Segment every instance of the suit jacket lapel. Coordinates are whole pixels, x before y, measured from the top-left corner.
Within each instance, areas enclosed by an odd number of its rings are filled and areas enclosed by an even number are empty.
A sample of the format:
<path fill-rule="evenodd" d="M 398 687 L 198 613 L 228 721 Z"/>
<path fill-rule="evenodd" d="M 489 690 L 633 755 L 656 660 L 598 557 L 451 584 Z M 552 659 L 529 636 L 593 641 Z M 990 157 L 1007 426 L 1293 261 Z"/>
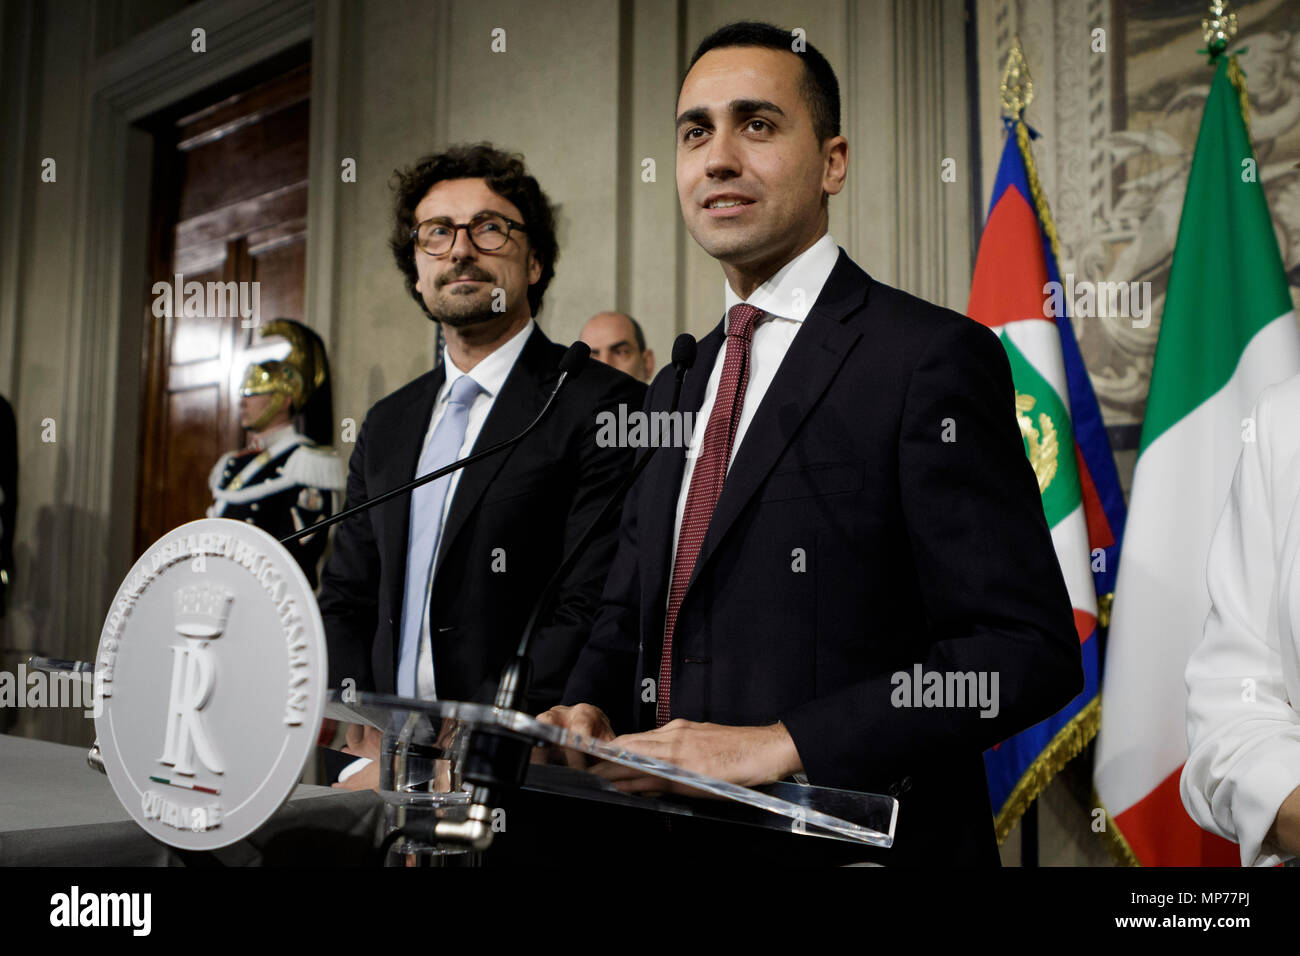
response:
<path fill-rule="evenodd" d="M 734 455 L 691 578 L 692 582 L 760 486 L 838 371 L 861 332 L 844 324 L 844 320 L 863 303 L 870 279 L 842 252 L 815 304 L 794 339 Z"/>
<path fill-rule="evenodd" d="M 558 374 L 558 365 L 549 340 L 539 327 L 535 327 L 496 398 L 473 447 L 476 452 L 508 439 L 522 431 L 539 413 Z M 491 481 L 518 446 L 467 467 L 461 472 L 440 543 L 436 567 L 447 553 Z"/>

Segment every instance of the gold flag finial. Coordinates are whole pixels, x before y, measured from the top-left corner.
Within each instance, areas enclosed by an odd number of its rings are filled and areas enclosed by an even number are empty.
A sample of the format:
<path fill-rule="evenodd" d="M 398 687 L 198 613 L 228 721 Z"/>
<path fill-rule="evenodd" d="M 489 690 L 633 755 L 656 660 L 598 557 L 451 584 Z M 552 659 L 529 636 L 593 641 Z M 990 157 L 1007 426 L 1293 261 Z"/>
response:
<path fill-rule="evenodd" d="M 1228 10 L 1229 4 L 1226 0 L 1210 0 L 1208 17 L 1202 21 L 1203 35 L 1211 58 L 1218 57 L 1227 47 L 1229 42 L 1237 33 L 1237 21 L 1236 14 Z"/>
<path fill-rule="evenodd" d="M 1000 90 L 1003 115 L 1013 119 L 1019 119 L 1032 101 L 1034 93 L 1031 79 L 1018 35 L 1013 40 L 1001 81 Z"/>

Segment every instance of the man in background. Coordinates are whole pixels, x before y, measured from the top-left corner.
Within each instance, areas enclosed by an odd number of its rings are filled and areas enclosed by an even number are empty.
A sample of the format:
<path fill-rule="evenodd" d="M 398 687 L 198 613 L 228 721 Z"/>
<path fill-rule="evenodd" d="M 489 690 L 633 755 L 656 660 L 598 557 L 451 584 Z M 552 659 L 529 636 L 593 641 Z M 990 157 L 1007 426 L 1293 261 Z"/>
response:
<path fill-rule="evenodd" d="M 589 346 L 594 359 L 623 371 L 639 381 L 648 382 L 653 378 L 655 367 L 654 352 L 646 348 L 646 340 L 640 324 L 628 314 L 617 312 L 602 312 L 595 315 L 587 322 L 580 335 L 581 340 Z"/>

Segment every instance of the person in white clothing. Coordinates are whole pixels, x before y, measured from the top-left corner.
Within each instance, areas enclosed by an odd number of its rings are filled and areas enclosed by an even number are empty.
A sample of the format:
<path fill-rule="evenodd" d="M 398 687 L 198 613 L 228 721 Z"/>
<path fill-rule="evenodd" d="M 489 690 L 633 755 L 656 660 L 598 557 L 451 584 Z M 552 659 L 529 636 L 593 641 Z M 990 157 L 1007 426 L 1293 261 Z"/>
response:
<path fill-rule="evenodd" d="M 1212 604 L 1203 639 L 1190 658 L 1186 670 L 1188 755 L 1179 784 L 1184 806 L 1200 827 L 1240 844 L 1242 865 L 1270 866 L 1300 855 L 1300 468 L 1300 380 L 1299 376 L 1265 389 L 1242 428 L 1243 447 L 1227 503 L 1214 535 L 1208 558 L 1207 577 Z"/>

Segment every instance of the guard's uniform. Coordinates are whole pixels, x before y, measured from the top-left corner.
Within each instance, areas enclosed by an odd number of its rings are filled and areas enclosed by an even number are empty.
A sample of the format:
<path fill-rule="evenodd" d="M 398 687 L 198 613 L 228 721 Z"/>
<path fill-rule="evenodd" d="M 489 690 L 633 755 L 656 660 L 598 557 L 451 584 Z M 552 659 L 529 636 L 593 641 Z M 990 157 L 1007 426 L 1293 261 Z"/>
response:
<path fill-rule="evenodd" d="M 250 448 L 224 454 L 210 473 L 209 484 L 214 500 L 207 516 L 251 522 L 278 539 L 309 526 L 335 512 L 341 507 L 347 477 L 341 457 L 332 449 L 317 446 L 288 425 L 262 448 Z M 285 545 L 304 571 L 313 590 L 317 587 L 318 567 L 328 540 L 328 530 L 293 540 Z"/>

